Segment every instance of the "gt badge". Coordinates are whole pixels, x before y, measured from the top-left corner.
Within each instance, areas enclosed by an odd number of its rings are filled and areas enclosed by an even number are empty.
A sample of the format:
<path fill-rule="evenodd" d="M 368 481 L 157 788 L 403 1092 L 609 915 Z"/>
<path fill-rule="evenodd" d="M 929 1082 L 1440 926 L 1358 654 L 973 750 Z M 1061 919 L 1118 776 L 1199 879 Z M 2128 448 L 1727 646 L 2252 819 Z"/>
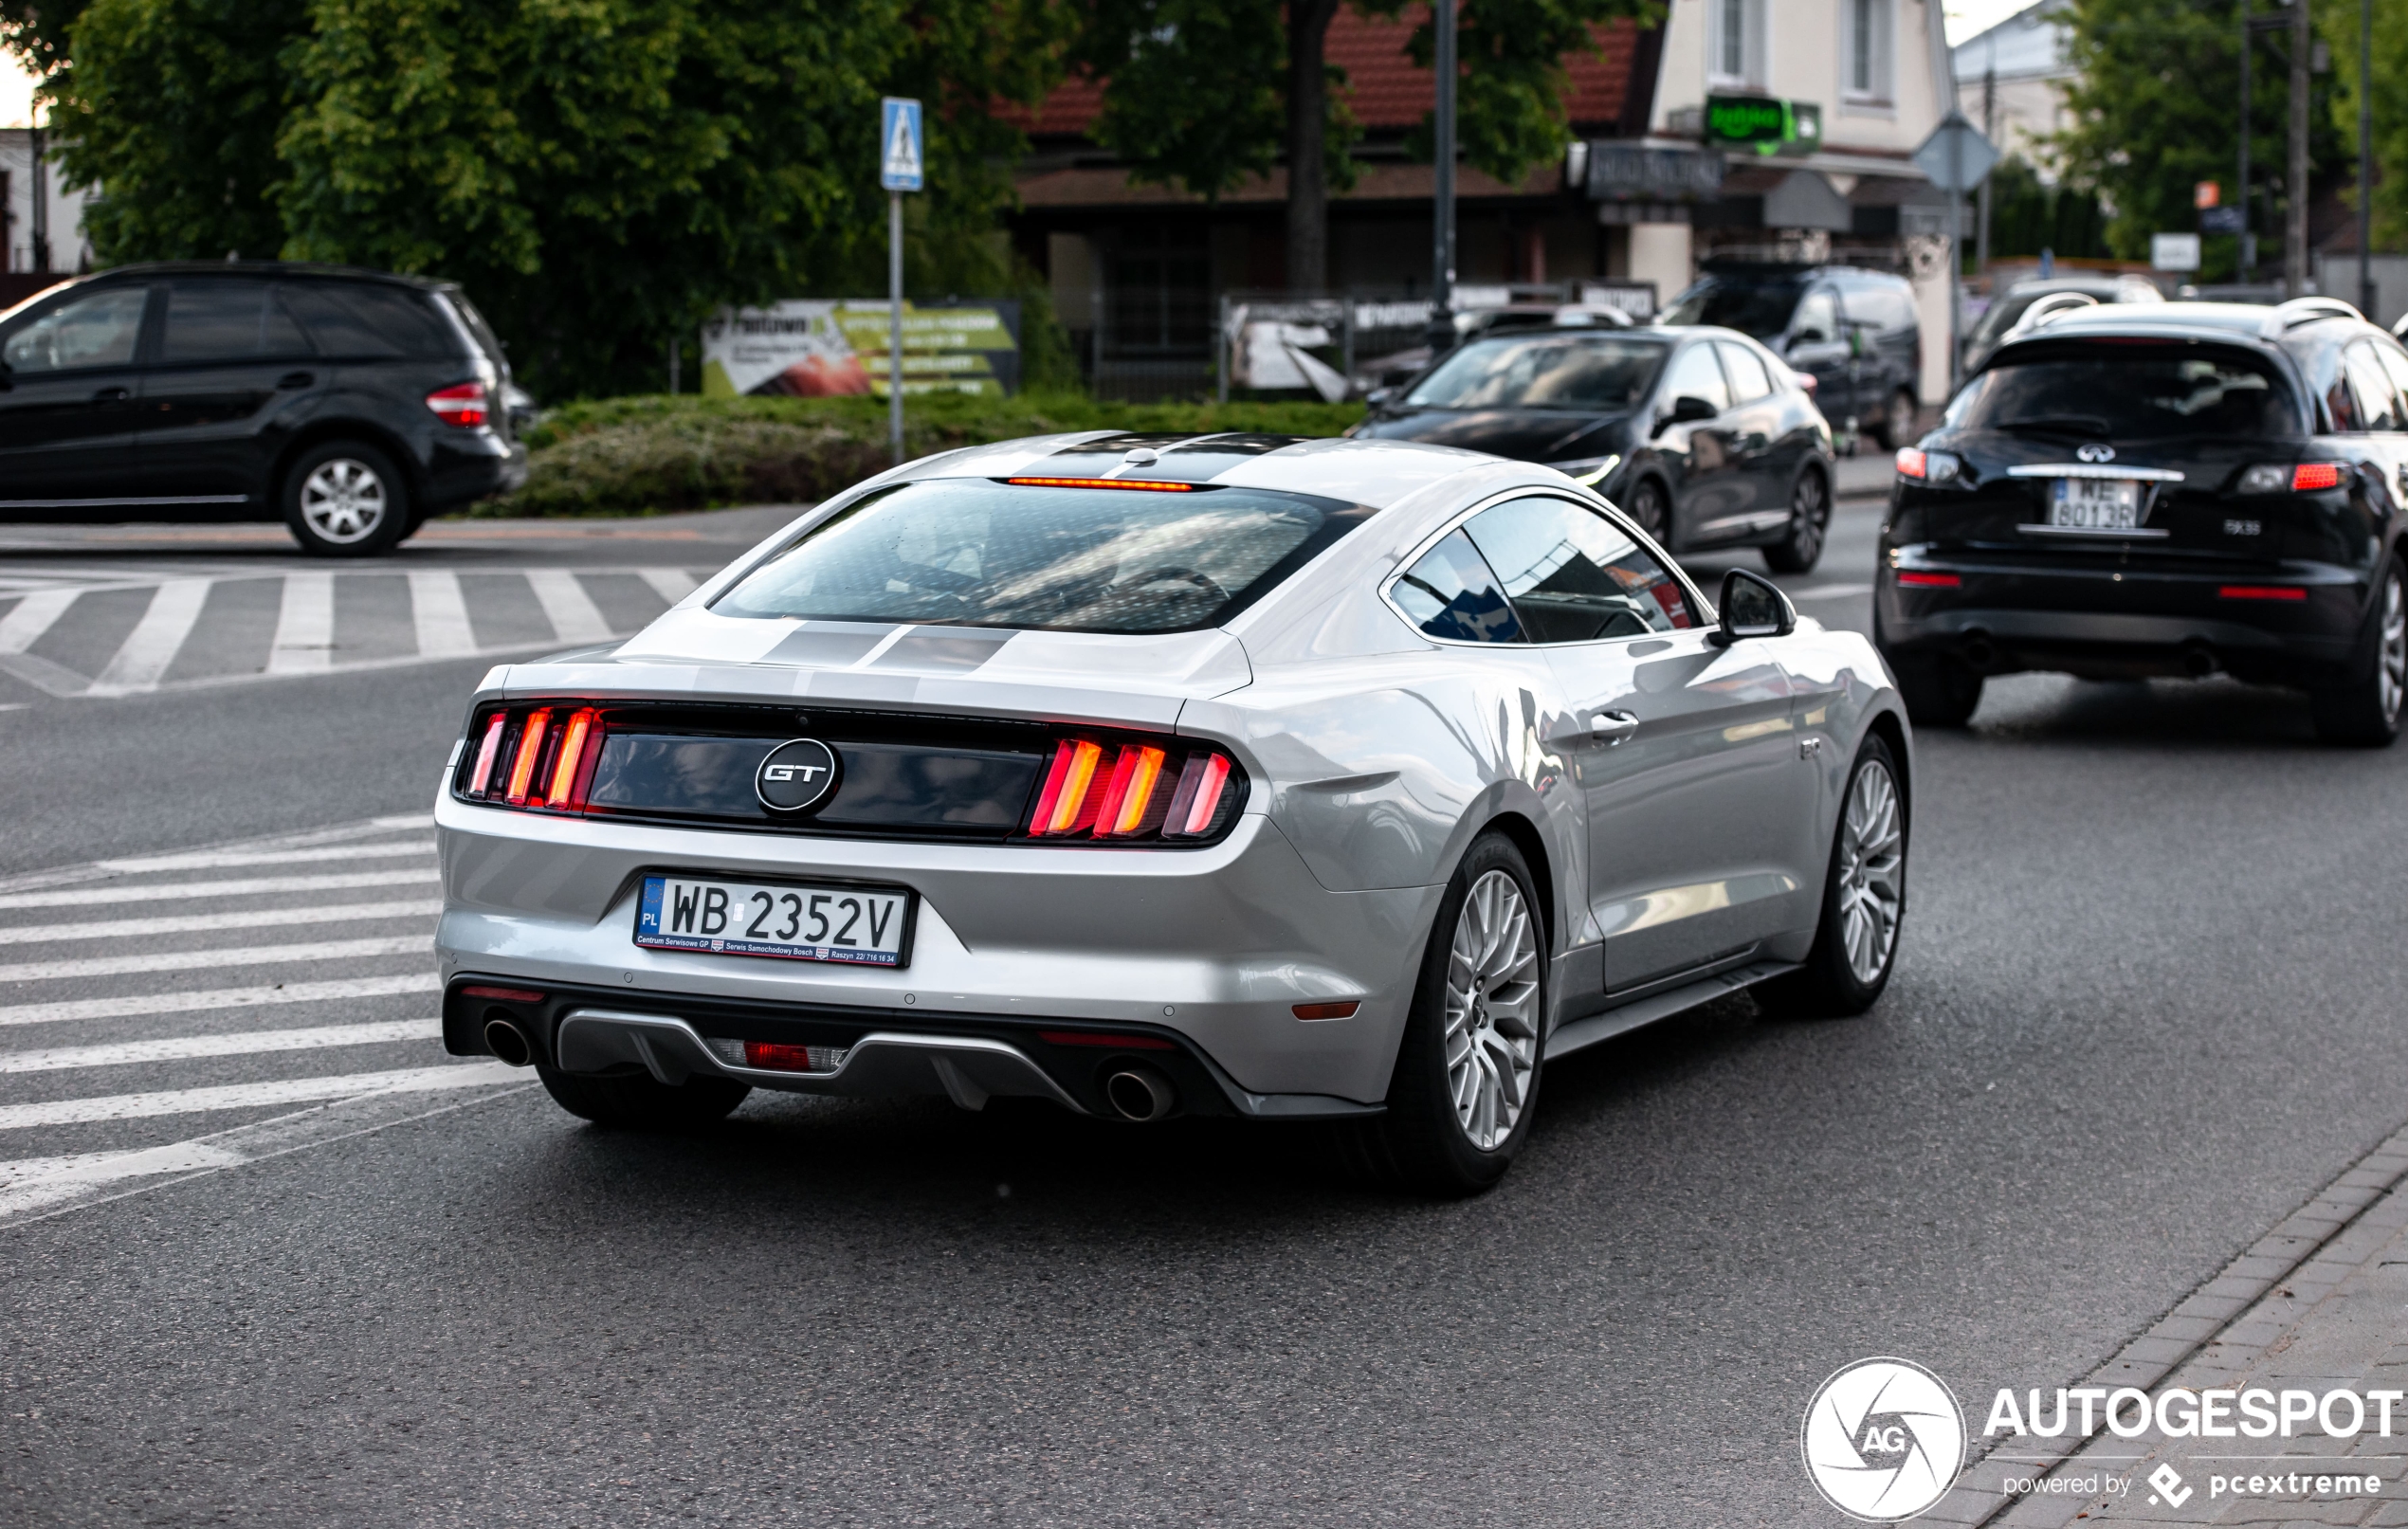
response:
<path fill-rule="evenodd" d="M 830 748 L 814 738 L 793 739 L 776 747 L 762 761 L 756 774 L 756 793 L 765 808 L 777 814 L 802 813 L 821 804 L 835 787 L 839 762 Z"/>

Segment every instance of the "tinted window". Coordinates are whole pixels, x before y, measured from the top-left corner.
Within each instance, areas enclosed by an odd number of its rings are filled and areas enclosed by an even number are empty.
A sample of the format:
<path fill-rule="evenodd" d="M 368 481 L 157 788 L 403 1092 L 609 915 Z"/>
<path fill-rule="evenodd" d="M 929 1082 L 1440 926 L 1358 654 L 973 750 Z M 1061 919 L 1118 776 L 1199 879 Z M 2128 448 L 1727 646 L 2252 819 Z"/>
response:
<path fill-rule="evenodd" d="M 1661 342 L 1593 336 L 1501 338 L 1463 346 L 1413 391 L 1406 402 L 1424 407 L 1469 409 L 1499 407 L 1601 410 L 1631 408 L 1643 398 L 1662 364 L 1666 348 Z"/>
<path fill-rule="evenodd" d="M 488 358 L 498 367 L 507 366 L 504 348 L 479 310 L 460 292 L 447 290 L 443 295 L 456 311 Z"/>
<path fill-rule="evenodd" d="M 376 284 L 301 281 L 287 285 L 286 298 L 320 355 L 366 358 L 453 355 L 459 344 L 423 295 L 409 289 Z"/>
<path fill-rule="evenodd" d="M 119 287 L 77 298 L 53 310 L 10 336 L 0 355 L 14 372 L 30 373 L 129 364 L 135 355 L 148 288 Z"/>
<path fill-rule="evenodd" d="M 1670 325 L 1715 325 L 1735 329 L 1759 338 L 1771 338 L 1786 332 L 1805 282 L 1802 277 L 1745 278 L 1707 276 L 1675 298 L 1656 322 Z"/>
<path fill-rule="evenodd" d="M 2401 404 L 2389 373 L 2385 371 L 2371 343 L 2362 340 L 2348 346 L 2344 358 L 2349 390 L 2356 406 L 2357 428 L 2374 431 L 2398 431 L 2403 428 Z"/>
<path fill-rule="evenodd" d="M 170 291 L 160 351 L 161 362 L 196 362 L 309 355 L 309 345 L 265 282 L 221 280 L 176 283 Z"/>
<path fill-rule="evenodd" d="M 1442 639 L 1484 643 L 1519 643 L 1525 641 L 1519 623 L 1495 576 L 1462 529 L 1445 537 L 1390 587 L 1393 599 L 1424 632 Z"/>
<path fill-rule="evenodd" d="M 1189 630 L 1215 624 L 1270 588 L 1356 524 L 1366 512 L 1337 501 L 1255 489 L 1200 488 L 1177 492 L 1010 485 L 983 480 L 945 480 L 909 485 L 871 497 L 815 527 L 723 594 L 712 607 L 720 615 L 880 621 L 1132 633 Z"/>
<path fill-rule="evenodd" d="M 1807 296 L 1799 305 L 1793 323 L 1793 331 L 1801 337 L 1812 335 L 1826 342 L 1835 339 L 1840 332 L 1835 298 L 1829 290 L 1818 288 Z"/>
<path fill-rule="evenodd" d="M 1845 293 L 1842 300 L 1847 317 L 1851 321 L 1886 331 L 1907 327 L 1915 322 L 1911 303 L 1904 293 L 1886 285 L 1852 287 Z"/>
<path fill-rule="evenodd" d="M 2296 434 L 2296 416 L 2287 388 L 2265 361 L 2243 351 L 2212 346 L 2018 346 L 1973 379 L 1948 408 L 1949 427 L 2074 438 L 2143 438 L 2207 435 L 2265 437 Z"/>
<path fill-rule="evenodd" d="M 1465 528 L 1489 568 L 1495 571 L 1529 641 L 1543 643 L 1576 642 L 1642 635 L 1691 627 L 1695 621 L 1681 585 L 1630 537 L 1599 515 L 1563 501 L 1543 498 L 1512 501 L 1475 516 Z"/>
<path fill-rule="evenodd" d="M 2372 347 L 2394 385 L 2404 397 L 2408 397 L 2408 353 L 2404 353 L 2394 346 L 2375 341 Z"/>
<path fill-rule="evenodd" d="M 1729 394 L 1722 373 L 1716 361 L 1711 345 L 1698 344 L 1681 353 L 1674 362 L 1665 391 L 1668 401 L 1685 396 L 1698 397 L 1711 404 L 1718 413 L 1730 407 Z"/>
<path fill-rule="evenodd" d="M 1744 404 L 1768 396 L 1775 391 L 1769 374 L 1760 357 L 1751 348 L 1733 343 L 1718 343 L 1724 369 L 1729 380 L 1735 403 Z"/>

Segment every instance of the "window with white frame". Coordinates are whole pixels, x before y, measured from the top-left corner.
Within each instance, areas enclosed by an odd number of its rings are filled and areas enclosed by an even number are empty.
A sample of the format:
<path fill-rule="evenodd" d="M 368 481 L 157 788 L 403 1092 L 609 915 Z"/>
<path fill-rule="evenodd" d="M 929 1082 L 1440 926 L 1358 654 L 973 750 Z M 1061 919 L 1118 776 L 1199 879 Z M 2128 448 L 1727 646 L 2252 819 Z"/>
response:
<path fill-rule="evenodd" d="M 1893 100 L 1893 72 L 1894 0 L 1842 0 L 1842 96 L 1855 102 L 1886 103 Z"/>
<path fill-rule="evenodd" d="M 1765 82 L 1766 36 L 1766 0 L 1709 0 L 1708 82 L 1760 87 Z"/>

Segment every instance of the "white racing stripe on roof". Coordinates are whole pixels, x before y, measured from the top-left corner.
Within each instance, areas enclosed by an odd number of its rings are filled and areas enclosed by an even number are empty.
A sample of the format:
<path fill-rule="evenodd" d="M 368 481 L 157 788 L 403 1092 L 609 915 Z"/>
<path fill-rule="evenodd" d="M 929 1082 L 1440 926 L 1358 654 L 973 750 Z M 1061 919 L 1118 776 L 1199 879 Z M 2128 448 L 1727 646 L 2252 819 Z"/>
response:
<path fill-rule="evenodd" d="M 431 867 L 421 869 L 229 879 L 203 882 L 104 886 L 71 890 L 0 894 L 0 910 L 80 906 L 194 899 L 327 891 L 435 883 L 439 873 Z"/>
<path fill-rule="evenodd" d="M 380 902 L 240 910 L 209 914 L 175 915 L 0 928 L 0 945 L 190 933 L 337 922 L 431 917 L 442 912 L 440 898 Z"/>
<path fill-rule="evenodd" d="M 272 965 L 283 961 L 314 961 L 388 956 L 433 954 L 430 933 L 409 936 L 280 945 L 171 952 L 149 952 L 91 958 L 0 964 L 0 981 L 28 981 L 205 968 Z"/>
<path fill-rule="evenodd" d="M 431 971 L 368 977 L 80 999 L 0 1007 L 0 1028 L 33 1024 L 133 1017 L 155 1014 L 210 1011 L 226 1009 L 335 1001 L 441 991 L 441 978 Z"/>
<path fill-rule="evenodd" d="M 14 1129 L 260 1107 L 365 1095 L 449 1090 L 525 1082 L 524 1073 L 498 1062 L 488 1062 L 133 1094 L 0 1106 L 0 1130 Z"/>
<path fill-rule="evenodd" d="M 163 1038 L 136 1042 L 0 1053 L 0 1074 L 63 1070 L 210 1057 L 247 1055 L 442 1038 L 440 1019 L 407 1020 L 220 1034 Z"/>
<path fill-rule="evenodd" d="M 95 869 L 119 874 L 136 874 L 268 865 L 310 863 L 434 853 L 433 841 L 428 840 L 389 844 L 283 849 L 196 851 L 158 856 L 96 861 Z"/>

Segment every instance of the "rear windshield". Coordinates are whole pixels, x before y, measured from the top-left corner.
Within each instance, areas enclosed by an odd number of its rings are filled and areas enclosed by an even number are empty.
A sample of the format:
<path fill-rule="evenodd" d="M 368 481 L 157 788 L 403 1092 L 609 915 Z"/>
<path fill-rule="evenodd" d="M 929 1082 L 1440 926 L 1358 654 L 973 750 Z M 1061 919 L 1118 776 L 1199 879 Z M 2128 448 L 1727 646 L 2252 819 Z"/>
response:
<path fill-rule="evenodd" d="M 1405 401 L 1414 406 L 1454 409 L 1516 408 L 1595 411 L 1633 408 L 1647 394 L 1669 349 L 1663 342 L 1590 335 L 1505 337 L 1474 342 L 1460 348 L 1415 388 Z"/>
<path fill-rule="evenodd" d="M 485 355 L 496 367 L 506 371 L 508 365 L 503 346 L 478 309 L 459 291 L 446 288 L 442 294 L 460 317 Z"/>
<path fill-rule="evenodd" d="M 1949 407 L 1944 423 L 1951 428 L 2071 438 L 2140 439 L 2200 435 L 2268 437 L 2298 434 L 2298 414 L 2289 388 L 2271 362 L 2243 351 L 2220 347 L 2100 341 L 2034 350 L 2019 348 L 1975 377 Z"/>
<path fill-rule="evenodd" d="M 1742 279 L 1708 275 L 1676 297 L 1655 322 L 1665 325 L 1714 325 L 1735 329 L 1762 340 L 1784 335 L 1805 284 L 1803 278 Z"/>
<path fill-rule="evenodd" d="M 941 480 L 903 486 L 867 499 L 810 531 L 721 595 L 712 608 L 721 615 L 876 621 L 1133 634 L 1183 631 L 1217 625 L 1281 582 L 1371 513 L 1341 501 L 1258 489 L 1198 485 L 1177 491 L 1033 486 L 983 480 Z"/>

